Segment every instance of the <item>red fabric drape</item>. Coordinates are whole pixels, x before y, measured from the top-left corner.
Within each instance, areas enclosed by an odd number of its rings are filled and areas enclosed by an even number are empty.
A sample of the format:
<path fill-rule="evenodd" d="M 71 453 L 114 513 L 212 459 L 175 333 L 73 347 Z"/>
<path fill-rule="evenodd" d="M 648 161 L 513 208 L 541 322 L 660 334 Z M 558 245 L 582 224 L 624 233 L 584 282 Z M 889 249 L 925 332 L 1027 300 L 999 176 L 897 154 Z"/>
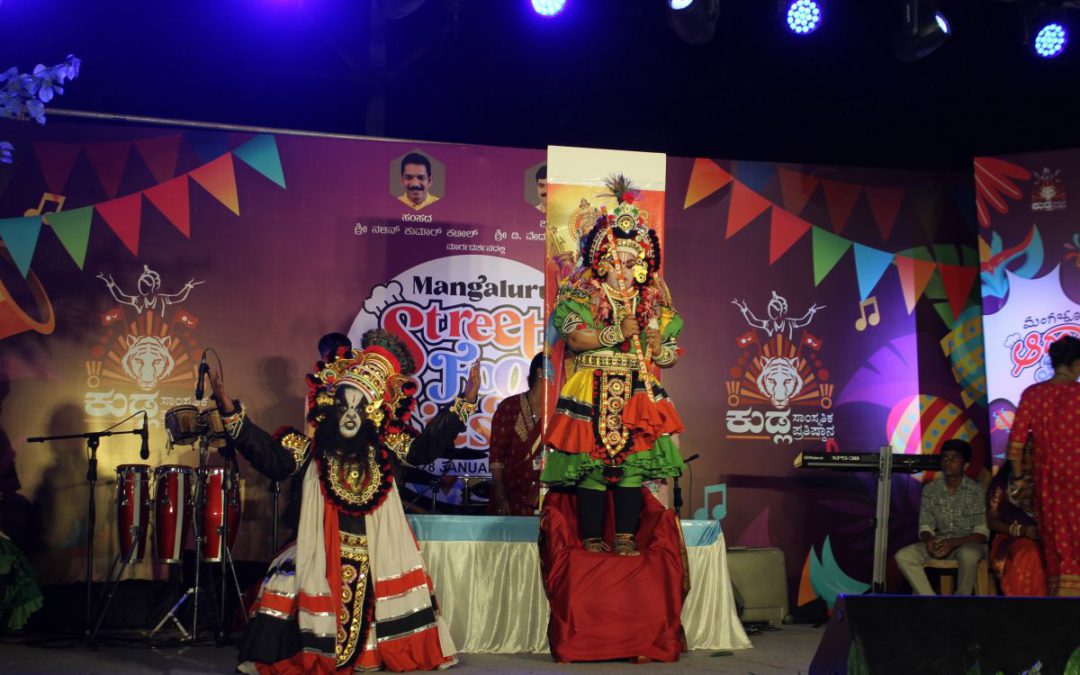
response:
<path fill-rule="evenodd" d="M 645 489 L 645 502 L 637 535 L 640 556 L 626 557 L 584 551 L 578 533 L 575 496 L 552 491 L 545 498 L 542 512 L 540 546 L 542 574 L 551 609 L 548 633 L 552 654 L 558 661 L 597 661 L 635 658 L 669 662 L 677 661 L 680 653 L 685 650 L 685 640 L 681 624 L 681 612 L 688 586 L 684 583 L 685 551 L 674 511 L 665 509 Z M 611 543 L 614 523 L 612 500 L 608 499 L 605 539 Z"/>

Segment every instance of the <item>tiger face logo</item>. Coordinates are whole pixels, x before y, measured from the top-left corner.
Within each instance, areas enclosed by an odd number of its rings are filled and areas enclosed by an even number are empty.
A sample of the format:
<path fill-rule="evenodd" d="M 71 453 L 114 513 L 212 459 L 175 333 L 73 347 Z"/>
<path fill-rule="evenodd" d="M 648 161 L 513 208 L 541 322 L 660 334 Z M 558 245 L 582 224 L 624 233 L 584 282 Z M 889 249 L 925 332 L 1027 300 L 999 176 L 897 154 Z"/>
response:
<path fill-rule="evenodd" d="M 128 348 L 122 359 L 122 366 L 125 373 L 135 381 L 141 389 L 152 390 L 156 388 L 159 381 L 169 376 L 175 367 L 175 361 L 169 349 L 174 339 L 170 336 L 160 337 L 145 335 L 137 336 L 129 334 L 126 338 Z"/>
<path fill-rule="evenodd" d="M 789 407 L 792 401 L 802 390 L 804 383 L 803 379 L 798 371 L 800 361 L 799 357 L 791 358 L 774 357 L 766 363 L 757 379 L 757 384 L 760 391 L 769 398 L 774 407 L 781 409 Z"/>

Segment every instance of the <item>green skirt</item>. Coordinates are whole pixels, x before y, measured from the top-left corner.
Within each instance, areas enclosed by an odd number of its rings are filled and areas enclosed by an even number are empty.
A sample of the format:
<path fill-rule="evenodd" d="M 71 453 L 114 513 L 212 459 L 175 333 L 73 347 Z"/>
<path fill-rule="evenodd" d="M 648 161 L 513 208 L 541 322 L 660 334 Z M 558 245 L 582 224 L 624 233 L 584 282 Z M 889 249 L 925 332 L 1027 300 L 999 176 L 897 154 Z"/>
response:
<path fill-rule="evenodd" d="M 6 537 L 0 536 L 0 633 L 18 630 L 24 626 L 31 615 L 42 607 L 43 599 L 36 582 L 34 574 L 22 552 Z"/>
<path fill-rule="evenodd" d="M 624 481 L 636 483 L 645 480 L 680 476 L 685 467 L 684 462 L 670 435 L 665 435 L 658 438 L 652 449 L 627 455 L 622 465 Z M 575 486 L 595 472 L 603 472 L 604 462 L 586 453 L 567 453 L 559 451 L 553 451 L 547 455 L 545 466 L 541 476 L 541 481 L 550 485 L 569 487 Z"/>

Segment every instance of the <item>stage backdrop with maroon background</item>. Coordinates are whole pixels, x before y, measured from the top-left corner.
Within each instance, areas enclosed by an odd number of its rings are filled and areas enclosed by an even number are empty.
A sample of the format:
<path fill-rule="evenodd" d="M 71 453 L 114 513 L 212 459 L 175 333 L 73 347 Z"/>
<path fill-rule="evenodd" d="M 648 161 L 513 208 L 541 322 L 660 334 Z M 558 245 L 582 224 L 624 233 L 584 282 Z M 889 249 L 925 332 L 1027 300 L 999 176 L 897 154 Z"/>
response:
<path fill-rule="evenodd" d="M 315 360 L 317 337 L 335 329 L 357 339 L 367 327 L 384 326 L 407 336 L 422 360 L 421 419 L 456 394 L 473 359 L 484 362 L 483 409 L 458 444 L 474 451 L 486 448 L 489 416 L 500 399 L 524 388 L 524 366 L 543 343 L 544 214 L 537 207 L 535 172 L 545 161 L 545 151 L 286 135 L 51 122 L 46 128 L 6 122 L 0 130 L 15 143 L 15 165 L 0 165 L 0 282 L 3 448 L 5 527 L 18 530 L 45 583 L 79 580 L 85 559 L 85 449 L 79 441 L 27 444 L 25 437 L 102 429 L 141 409 L 151 413 L 151 465 L 197 463 L 191 447 L 167 448 L 161 422 L 168 408 L 192 402 L 199 355 L 209 345 L 221 356 L 230 393 L 244 400 L 253 419 L 270 428 L 303 421 L 304 374 Z M 974 193 L 968 177 L 689 158 L 667 158 L 665 277 L 686 323 L 681 363 L 663 375 L 687 426 L 681 440 L 684 455 L 700 454 L 681 481 L 687 517 L 721 519 L 729 545 L 782 547 L 798 602 L 862 591 L 870 581 L 875 483 L 870 476 L 794 470 L 793 461 L 802 450 L 874 451 L 888 443 L 898 452 L 934 452 L 950 436 L 969 438 L 977 448 L 972 474 L 989 465 Z M 117 548 L 112 485 L 117 464 L 139 462 L 137 438 L 105 438 L 99 451 L 97 573 L 103 575 Z M 267 483 L 242 462 L 246 508 L 235 555 L 246 560 L 268 558 L 270 510 Z M 398 201 L 400 159 L 415 150 L 432 160 L 436 202 L 418 211 Z M 922 477 L 895 477 L 891 550 L 913 540 Z M 427 466 L 430 474 L 486 475 L 485 460 Z M 159 576 L 162 569 L 143 562 L 136 576 Z M 412 485 L 420 504 L 431 504 L 423 485 Z M 444 485 L 441 498 L 453 503 L 457 486 Z"/>

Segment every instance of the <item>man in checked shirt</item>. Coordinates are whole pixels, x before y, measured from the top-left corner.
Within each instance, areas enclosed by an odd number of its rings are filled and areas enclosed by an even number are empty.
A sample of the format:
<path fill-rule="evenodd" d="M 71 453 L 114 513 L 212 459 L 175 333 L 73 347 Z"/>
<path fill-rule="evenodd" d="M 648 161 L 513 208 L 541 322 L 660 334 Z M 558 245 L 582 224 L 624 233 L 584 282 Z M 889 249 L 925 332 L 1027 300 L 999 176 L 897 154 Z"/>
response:
<path fill-rule="evenodd" d="M 974 589 L 979 562 L 985 555 L 989 531 L 986 518 L 984 491 L 980 484 L 966 477 L 964 473 L 970 462 L 972 449 L 968 441 L 954 439 L 944 442 L 941 453 L 943 479 L 932 481 L 923 488 L 919 521 L 919 542 L 906 546 L 897 552 L 895 558 L 903 574 L 917 595 L 934 595 L 923 565 L 932 558 L 956 560 L 959 564 L 958 577 L 955 594 L 970 595 Z"/>

